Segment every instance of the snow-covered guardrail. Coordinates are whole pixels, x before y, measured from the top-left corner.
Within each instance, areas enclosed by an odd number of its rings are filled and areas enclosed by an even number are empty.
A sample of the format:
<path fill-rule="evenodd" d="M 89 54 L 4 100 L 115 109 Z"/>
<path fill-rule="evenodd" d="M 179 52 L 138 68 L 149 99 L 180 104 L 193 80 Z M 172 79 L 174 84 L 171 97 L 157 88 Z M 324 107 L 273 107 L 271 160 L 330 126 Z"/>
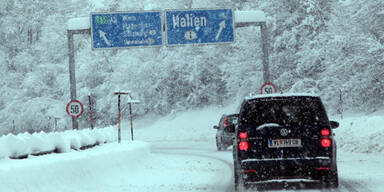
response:
<path fill-rule="evenodd" d="M 54 132 L 50 133 L 40 132 L 31 134 L 29 133 L 24 133 L 16 135 L 10 134 L 0 137 L 0 158 L 25 158 L 31 155 L 41 155 L 49 153 L 60 153 L 69 152 L 71 149 L 76 150 L 84 149 L 95 146 L 100 144 L 105 143 L 116 141 L 116 133 L 113 127 L 109 127 L 97 129 L 69 130 L 62 132 Z"/>

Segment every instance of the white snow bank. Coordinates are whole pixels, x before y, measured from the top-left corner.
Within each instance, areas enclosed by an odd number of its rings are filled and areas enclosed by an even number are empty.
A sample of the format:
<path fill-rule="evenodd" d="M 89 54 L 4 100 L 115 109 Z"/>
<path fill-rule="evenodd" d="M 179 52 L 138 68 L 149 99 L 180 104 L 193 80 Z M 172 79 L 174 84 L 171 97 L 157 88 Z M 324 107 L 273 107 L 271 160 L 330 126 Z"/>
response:
<path fill-rule="evenodd" d="M 26 156 L 31 154 L 35 154 L 45 152 L 50 152 L 54 151 L 59 152 L 67 152 L 73 149 L 77 150 L 83 147 L 116 141 L 116 132 L 113 127 L 106 127 L 108 128 L 96 129 L 70 130 L 63 132 L 58 132 L 46 133 L 42 132 L 30 134 L 29 133 L 25 133 L 17 135 L 9 134 L 5 136 L 0 137 L 0 158 L 11 157 L 15 157 Z"/>
<path fill-rule="evenodd" d="M 129 171 L 133 170 L 138 163 L 149 156 L 149 146 L 147 143 L 135 141 L 133 142 L 127 142 L 123 141 L 122 144 L 113 143 L 107 144 L 83 151 L 79 151 L 70 153 L 56 154 L 35 157 L 22 160 L 18 160 L 4 159 L 0 160 L 0 191 L 37 191 L 41 192 L 62 191 L 109 191 L 109 190 L 99 190 L 100 183 L 107 185 L 106 180 L 111 181 L 113 176 L 120 175 L 127 175 Z M 108 189 L 108 186 L 103 186 Z"/>
<path fill-rule="evenodd" d="M 73 18 L 69 19 L 67 23 L 68 27 L 68 30 L 77 30 L 86 29 L 90 29 L 90 17 L 81 17 L 77 18 Z"/>
<path fill-rule="evenodd" d="M 338 145 L 338 149 L 345 151 L 353 152 L 370 153 L 384 153 L 384 116 L 379 115 L 375 116 L 348 117 L 340 121 L 339 119 L 340 127 L 334 130 L 336 136 L 336 140 Z"/>
<path fill-rule="evenodd" d="M 266 22 L 266 17 L 264 12 L 262 11 L 235 11 L 235 22 L 238 23 L 255 22 Z"/>

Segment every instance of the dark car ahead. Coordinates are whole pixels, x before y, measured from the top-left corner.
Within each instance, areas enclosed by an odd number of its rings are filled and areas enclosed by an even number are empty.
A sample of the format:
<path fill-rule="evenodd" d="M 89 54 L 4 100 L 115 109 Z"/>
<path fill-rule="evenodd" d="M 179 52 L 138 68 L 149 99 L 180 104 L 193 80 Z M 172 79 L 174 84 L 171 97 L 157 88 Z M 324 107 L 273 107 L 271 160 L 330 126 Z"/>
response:
<path fill-rule="evenodd" d="M 234 136 L 235 136 L 234 132 L 232 131 L 233 132 L 228 131 L 228 128 L 233 125 L 236 126 L 237 122 L 238 114 L 234 114 L 226 115 L 224 114 L 221 118 L 217 127 L 216 125 L 212 128 L 217 129 L 216 138 L 216 142 L 217 150 L 219 151 L 226 150 L 229 146 L 233 145 Z"/>
<path fill-rule="evenodd" d="M 333 121 L 329 121 L 325 110 L 320 98 L 316 96 L 308 94 L 293 94 L 289 95 L 277 94 L 271 95 L 262 95 L 245 99 L 241 106 L 238 121 L 238 125 L 235 131 L 236 136 L 235 141 L 236 147 L 233 147 L 234 163 L 234 174 L 236 191 L 240 191 L 253 185 L 259 187 L 266 183 L 278 180 L 306 182 L 316 182 L 322 184 L 319 186 L 335 188 L 338 187 L 338 176 L 336 160 L 336 143 L 333 136 L 332 129 L 338 127 L 338 122 Z"/>

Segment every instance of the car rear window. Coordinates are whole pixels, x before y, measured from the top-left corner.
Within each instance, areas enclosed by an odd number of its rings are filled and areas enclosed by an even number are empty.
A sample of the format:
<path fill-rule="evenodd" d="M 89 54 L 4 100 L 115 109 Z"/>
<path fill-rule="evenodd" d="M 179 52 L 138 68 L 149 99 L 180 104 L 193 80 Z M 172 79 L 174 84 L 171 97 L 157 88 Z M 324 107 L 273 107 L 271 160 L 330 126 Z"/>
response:
<path fill-rule="evenodd" d="M 264 124 L 268 124 L 272 123 L 282 125 L 293 125 L 316 124 L 320 124 L 327 121 L 327 117 L 323 106 L 319 98 L 315 97 L 296 97 L 294 98 L 290 97 L 288 98 L 265 98 L 261 99 L 251 100 L 244 104 L 240 117 L 241 123 L 247 126 L 257 127 Z"/>
<path fill-rule="evenodd" d="M 230 115 L 232 116 L 227 116 L 227 123 L 230 124 L 236 124 L 237 122 L 238 116 L 236 115 Z"/>

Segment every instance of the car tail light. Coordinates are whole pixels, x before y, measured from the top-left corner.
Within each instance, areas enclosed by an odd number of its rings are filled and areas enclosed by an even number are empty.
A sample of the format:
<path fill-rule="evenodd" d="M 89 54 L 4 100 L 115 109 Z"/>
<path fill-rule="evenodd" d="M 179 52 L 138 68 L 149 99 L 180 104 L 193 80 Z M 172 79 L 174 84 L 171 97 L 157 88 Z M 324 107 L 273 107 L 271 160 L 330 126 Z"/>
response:
<path fill-rule="evenodd" d="M 248 136 L 249 135 L 245 132 L 240 132 L 238 136 L 239 136 L 240 140 L 239 145 L 238 143 L 239 150 L 241 150 L 245 151 L 249 149 L 249 144 L 247 140 Z"/>
<path fill-rule="evenodd" d="M 244 151 L 248 150 L 249 146 L 248 142 L 246 141 L 241 141 L 239 144 L 239 150 L 243 150 Z"/>
<path fill-rule="evenodd" d="M 322 129 L 320 133 L 321 133 L 320 146 L 326 148 L 327 148 L 331 147 L 332 143 L 330 137 L 330 130 L 328 129 Z"/>
<path fill-rule="evenodd" d="M 328 167 L 318 167 L 315 169 L 320 170 L 330 170 L 332 168 Z"/>
<path fill-rule="evenodd" d="M 245 132 L 240 132 L 239 134 L 239 138 L 242 139 L 246 139 L 248 136 L 249 135 Z"/>
<path fill-rule="evenodd" d="M 321 145 L 322 147 L 326 147 L 326 148 L 331 146 L 331 140 L 328 138 L 322 138 L 321 141 Z"/>
<path fill-rule="evenodd" d="M 225 117 L 224 116 L 223 127 L 226 127 L 227 125 L 227 118 Z"/>
<path fill-rule="evenodd" d="M 325 129 L 321 130 L 321 135 L 324 136 L 329 136 L 330 134 L 330 130 L 328 129 Z"/>

